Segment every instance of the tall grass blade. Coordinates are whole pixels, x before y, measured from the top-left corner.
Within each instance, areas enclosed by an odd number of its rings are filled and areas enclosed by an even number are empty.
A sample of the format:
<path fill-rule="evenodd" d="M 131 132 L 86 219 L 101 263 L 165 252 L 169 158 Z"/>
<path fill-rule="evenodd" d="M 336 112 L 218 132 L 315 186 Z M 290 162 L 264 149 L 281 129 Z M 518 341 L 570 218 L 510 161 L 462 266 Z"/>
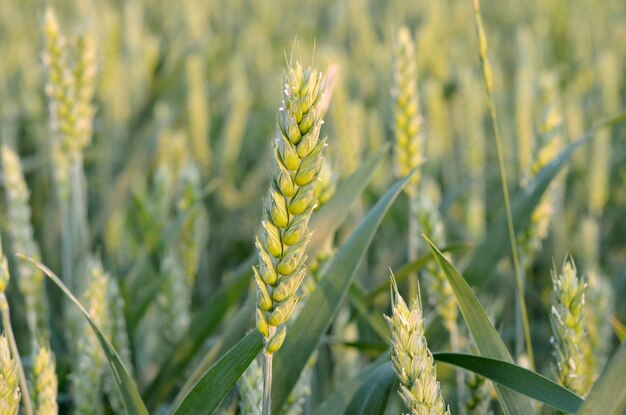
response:
<path fill-rule="evenodd" d="M 380 415 L 384 414 L 388 399 L 390 394 L 397 382 L 395 373 L 390 363 L 385 363 L 374 370 L 355 394 L 345 412 L 346 415 Z"/>
<path fill-rule="evenodd" d="M 581 398 L 566 388 L 539 374 L 503 360 L 458 353 L 434 353 L 433 356 L 435 360 L 469 370 L 503 386 L 546 404 L 558 410 L 570 413 L 575 413 L 583 402 Z"/>
<path fill-rule="evenodd" d="M 510 363 L 514 362 L 506 347 L 471 288 L 459 273 L 447 260 L 431 241 L 425 238 L 432 252 L 447 278 L 453 290 L 463 317 L 481 355 L 502 360 Z M 506 388 L 496 385 L 496 389 L 500 403 L 505 412 L 512 415 L 529 414 L 534 414 L 535 412 L 529 399 Z"/>

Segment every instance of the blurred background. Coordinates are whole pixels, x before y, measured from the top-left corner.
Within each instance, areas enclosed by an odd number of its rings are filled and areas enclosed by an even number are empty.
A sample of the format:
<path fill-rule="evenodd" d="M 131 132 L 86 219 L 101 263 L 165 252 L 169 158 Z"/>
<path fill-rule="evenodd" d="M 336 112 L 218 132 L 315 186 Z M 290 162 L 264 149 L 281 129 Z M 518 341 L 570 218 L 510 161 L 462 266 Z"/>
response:
<path fill-rule="evenodd" d="M 190 252 L 190 301 L 184 314 L 205 305 L 227 277 L 253 253 L 269 171 L 270 151 L 281 94 L 283 69 L 291 55 L 324 71 L 332 64 L 340 69 L 322 135 L 328 135 L 328 170 L 332 183 L 341 183 L 368 157 L 393 140 L 392 53 L 397 29 L 406 25 L 415 39 L 419 101 L 424 123 L 426 161 L 422 167 L 423 188 L 440 214 L 444 240 L 466 247 L 451 255 L 461 268 L 504 206 L 492 130 L 486 104 L 471 1 L 299 1 L 203 0 L 61 1 L 0 1 L 0 138 L 19 152 L 30 193 L 34 238 L 41 249 L 41 259 L 54 270 L 61 271 L 60 223 L 53 185 L 54 164 L 42 56 L 43 42 L 40 28 L 45 9 L 52 5 L 67 39 L 85 31 L 94 35 L 97 67 L 92 141 L 84 152 L 89 249 L 98 255 L 107 271 L 119 280 L 126 303 L 126 319 L 134 317 L 131 285 L 145 248 L 155 246 L 184 205 L 187 186 L 195 199 L 203 199 L 193 222 L 195 250 Z M 536 170 L 599 121 L 623 110 L 626 94 L 626 1 L 562 0 L 503 1 L 485 0 L 481 4 L 509 182 L 513 196 L 524 190 Z M 626 250 L 626 126 L 620 124 L 598 132 L 579 150 L 549 191 L 544 213 L 533 216 L 539 226 L 527 236 L 524 260 L 528 305 L 539 371 L 550 375 L 550 270 L 571 252 L 582 276 L 593 273 L 605 322 L 626 320 Z M 407 201 L 400 198 L 377 234 L 358 281 L 366 293 L 387 280 L 389 271 L 406 263 Z M 508 259 L 476 291 L 512 345 L 515 323 L 513 270 Z M 153 379 L 160 342 L 150 334 L 158 325 L 155 308 L 171 294 L 166 289 L 129 330 L 134 350 L 153 350 L 133 357 L 141 386 Z M 378 172 L 352 216 L 335 237 L 339 244 L 394 180 L 391 159 Z M 342 326 L 362 342 L 382 343 L 347 305 Z M 61 333 L 64 323 L 51 318 L 51 345 L 56 352 L 60 374 L 66 372 L 69 363 Z M 18 339 L 27 344 L 23 302 L 14 285 L 9 291 Z M 158 259 L 140 271 L 145 274 L 166 272 L 167 244 L 150 250 Z M 436 321 L 430 327 L 429 344 L 434 351 L 447 348 L 447 337 Z M 59 292 L 49 284 L 48 295 L 54 311 L 61 309 Z M 388 310 L 387 290 L 375 300 L 381 312 Z M 610 325 L 600 334 L 608 344 L 617 342 Z M 319 398 L 332 388 L 329 382 L 317 387 Z M 3 232 L 9 222 L 4 209 L 0 215 Z M 376 353 L 359 355 L 357 367 Z"/>

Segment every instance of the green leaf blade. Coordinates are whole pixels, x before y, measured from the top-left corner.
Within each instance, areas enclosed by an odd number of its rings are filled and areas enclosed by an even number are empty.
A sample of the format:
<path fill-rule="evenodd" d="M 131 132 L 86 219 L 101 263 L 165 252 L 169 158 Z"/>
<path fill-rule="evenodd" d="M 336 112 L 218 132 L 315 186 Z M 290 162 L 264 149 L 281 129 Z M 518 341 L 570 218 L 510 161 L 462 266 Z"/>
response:
<path fill-rule="evenodd" d="M 471 333 L 475 343 L 481 355 L 513 363 L 512 359 L 506 347 L 471 288 L 460 274 L 447 260 L 429 239 L 425 237 L 428 244 L 439 265 L 443 271 L 452 289 L 464 319 Z M 507 414 L 534 414 L 532 403 L 528 398 L 496 384 L 496 389 L 501 405 Z"/>
<path fill-rule="evenodd" d="M 570 413 L 575 413 L 583 402 L 581 398 L 566 388 L 537 373 L 508 362 L 499 359 L 456 353 L 434 353 L 433 356 L 435 360 L 469 370 L 517 392 L 544 403 L 558 410 Z"/>
<path fill-rule="evenodd" d="M 378 367 L 369 375 L 367 379 L 354 395 L 348 407 L 345 412 L 346 415 L 383 415 L 391 392 L 397 382 L 396 376 L 391 364 L 388 362 Z"/>
<path fill-rule="evenodd" d="M 245 370 L 260 352 L 263 346 L 263 338 L 256 330 L 251 332 L 240 341 L 212 366 L 198 381 L 182 400 L 178 406 L 170 412 L 175 415 L 199 414 L 204 413 L 210 414 L 217 410 L 221 402 L 230 391 Z"/>

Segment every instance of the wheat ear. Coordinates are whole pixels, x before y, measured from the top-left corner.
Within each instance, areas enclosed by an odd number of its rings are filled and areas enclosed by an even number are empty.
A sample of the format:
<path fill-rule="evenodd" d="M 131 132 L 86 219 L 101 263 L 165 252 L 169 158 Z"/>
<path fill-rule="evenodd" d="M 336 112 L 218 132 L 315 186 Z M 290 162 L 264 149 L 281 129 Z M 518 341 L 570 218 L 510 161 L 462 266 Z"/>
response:
<path fill-rule="evenodd" d="M 405 26 L 398 31 L 394 53 L 393 78 L 393 87 L 391 93 L 393 100 L 394 128 L 395 139 L 394 152 L 394 171 L 397 177 L 403 177 L 407 175 L 421 163 L 423 156 L 423 143 L 424 139 L 417 92 L 417 85 L 415 45 L 409 31 Z M 416 260 L 418 255 L 419 235 L 418 223 L 416 219 L 417 211 L 417 186 L 420 180 L 420 172 L 415 172 L 411 178 L 411 185 L 404 188 L 409 198 L 408 259 L 411 263 Z M 417 293 L 417 282 L 415 274 L 409 280 L 409 296 L 414 297 Z"/>
<path fill-rule="evenodd" d="M 427 346 L 427 341 L 424 334 L 424 320 L 422 312 L 421 300 L 419 294 L 411 302 L 409 308 L 399 293 L 395 280 L 392 275 L 391 282 L 391 294 L 392 312 L 391 316 L 385 316 L 390 328 L 392 348 L 391 355 L 392 364 L 400 382 L 400 395 L 412 415 L 435 415 L 450 414 L 442 396 L 440 386 L 436 376 L 436 367 L 433 362 L 433 356 Z"/>
<path fill-rule="evenodd" d="M 20 402 L 20 394 L 18 370 L 18 366 L 15 358 L 12 358 L 10 350 L 9 343 L 3 334 L 0 338 L 0 413 L 10 415 L 16 415 L 18 411 Z"/>
<path fill-rule="evenodd" d="M 253 268 L 257 288 L 256 327 L 265 338 L 264 361 L 265 382 L 263 413 L 268 415 L 270 404 L 269 399 L 271 387 L 271 369 L 272 355 L 281 347 L 286 335 L 286 324 L 298 300 L 297 291 L 306 273 L 305 251 L 310 239 L 308 223 L 316 203 L 317 180 L 322 162 L 322 154 L 327 140 L 319 139 L 320 129 L 323 123 L 319 108 L 324 92 L 324 79 L 321 73 L 311 68 L 304 70 L 297 62 L 286 71 L 284 84 L 283 99 L 278 116 L 278 135 L 274 144 L 274 153 L 269 194 L 265 202 L 265 211 L 261 234 L 256 243 L 259 254 L 259 264 Z"/>
<path fill-rule="evenodd" d="M 22 366 L 19 351 L 15 339 L 11 323 L 9 304 L 5 294 L 10 278 L 8 263 L 3 251 L 1 241 L 0 242 L 0 312 L 2 319 L 2 323 L 7 337 L 1 336 L 6 343 L 3 347 L 0 358 L 0 365 L 3 361 L 6 362 L 7 375 L 12 375 L 4 380 L 12 386 L 14 382 L 19 383 L 19 388 L 22 394 L 22 404 L 25 415 L 33 415 L 32 403 L 24 370 Z M 19 407 L 19 397 L 15 405 Z M 12 409 L 14 405 L 9 405 L 8 409 Z M 15 365 L 15 369 L 13 370 L 11 365 Z M 11 392 L 7 396 L 11 399 Z M 11 358 L 13 363 L 8 363 Z M 8 400 L 9 403 L 14 401 Z M 1 390 L 3 385 L 0 385 Z M 0 372 L 0 379 L 2 374 Z"/>
<path fill-rule="evenodd" d="M 56 375 L 56 366 L 54 356 L 51 350 L 47 347 L 39 346 L 34 359 L 33 368 L 33 378 L 34 389 L 33 387 L 35 406 L 35 415 L 57 415 L 58 411 L 57 397 L 58 381 Z"/>
<path fill-rule="evenodd" d="M 18 154 L 6 145 L 2 145 L 2 166 L 4 175 L 7 210 L 7 223 L 8 231 L 11 236 L 13 250 L 39 260 L 41 257 L 39 248 L 34 239 L 34 234 L 31 222 L 31 210 L 29 204 L 29 191 L 23 175 L 21 163 Z M 48 305 L 42 271 L 20 260 L 17 265 L 18 277 L 18 286 L 25 300 L 27 321 L 33 340 L 37 337 L 48 338 L 47 313 Z"/>
<path fill-rule="evenodd" d="M 585 357 L 583 346 L 586 341 L 586 335 L 584 313 L 586 284 L 578 277 L 576 267 L 572 258 L 567 257 L 559 274 L 555 268 L 552 272 L 552 279 L 553 287 L 550 320 L 553 336 L 553 344 L 556 367 L 556 374 L 558 382 L 579 395 L 584 395 L 584 389 L 587 370 L 585 363 Z"/>

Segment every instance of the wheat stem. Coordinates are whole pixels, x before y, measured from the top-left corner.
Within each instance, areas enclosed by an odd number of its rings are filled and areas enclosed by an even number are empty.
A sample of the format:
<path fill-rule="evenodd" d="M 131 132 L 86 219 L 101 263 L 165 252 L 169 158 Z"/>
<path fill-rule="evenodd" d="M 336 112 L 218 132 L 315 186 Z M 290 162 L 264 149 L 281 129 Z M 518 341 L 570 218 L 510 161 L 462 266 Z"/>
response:
<path fill-rule="evenodd" d="M 271 396 L 272 374 L 273 354 L 263 353 L 263 396 L 262 411 L 262 415 L 270 415 L 271 411 Z"/>
<path fill-rule="evenodd" d="M 479 40 L 480 59 L 482 68 L 487 98 L 487 104 L 489 108 L 494 133 L 502 188 L 509 236 L 513 260 L 519 302 L 529 363 L 529 367 L 534 371 L 534 357 L 524 292 L 524 285 L 521 274 L 516 239 L 509 194 L 507 177 L 499 128 L 496 108 L 494 103 L 491 70 L 487 55 L 487 40 L 484 31 L 480 11 L 479 0 L 474 0 L 474 13 L 477 33 Z"/>
<path fill-rule="evenodd" d="M 0 295 L 0 311 L 2 315 L 2 320 L 11 353 L 17 364 L 20 388 L 22 395 L 22 403 L 24 411 L 24 415 L 33 415 L 33 407 L 28 387 L 28 383 L 25 374 L 21 361 L 19 351 L 16 343 L 14 334 L 12 329 L 9 306 L 5 293 L 3 291 Z"/>

